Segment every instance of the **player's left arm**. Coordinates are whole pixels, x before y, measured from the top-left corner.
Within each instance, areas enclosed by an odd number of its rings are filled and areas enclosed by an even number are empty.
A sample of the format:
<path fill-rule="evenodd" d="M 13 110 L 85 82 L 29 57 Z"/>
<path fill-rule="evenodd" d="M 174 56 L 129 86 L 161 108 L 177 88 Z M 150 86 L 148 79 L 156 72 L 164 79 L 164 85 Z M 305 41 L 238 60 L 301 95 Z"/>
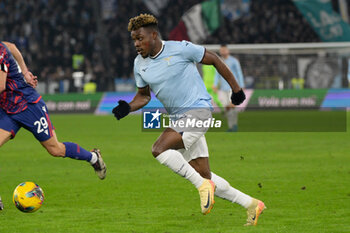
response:
<path fill-rule="evenodd" d="M 238 105 L 242 103 L 245 99 L 245 95 L 242 89 L 237 82 L 233 74 L 225 63 L 213 52 L 206 50 L 205 49 L 204 55 L 201 62 L 203 64 L 209 65 L 213 65 L 216 69 L 219 74 L 227 81 L 230 86 L 232 90 L 232 93 L 231 100 L 234 105 Z"/>
<path fill-rule="evenodd" d="M 203 64 L 209 65 L 213 65 L 216 69 L 217 71 L 229 84 L 230 85 L 233 92 L 238 92 L 241 88 L 237 82 L 233 74 L 230 70 L 228 66 L 213 52 L 206 50 L 205 51 L 203 58 L 201 62 Z"/>
<path fill-rule="evenodd" d="M 9 49 L 20 67 L 26 81 L 26 82 L 34 88 L 36 87 L 38 82 L 37 80 L 37 76 L 34 76 L 28 69 L 23 57 L 21 53 L 18 49 L 15 44 L 8 42 L 3 42 Z"/>

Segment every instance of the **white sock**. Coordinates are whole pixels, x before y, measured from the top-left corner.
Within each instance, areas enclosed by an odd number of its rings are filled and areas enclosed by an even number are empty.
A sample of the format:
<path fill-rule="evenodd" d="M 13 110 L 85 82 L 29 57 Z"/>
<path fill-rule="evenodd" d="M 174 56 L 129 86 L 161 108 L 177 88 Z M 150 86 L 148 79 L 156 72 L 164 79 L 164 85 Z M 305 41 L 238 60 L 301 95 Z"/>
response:
<path fill-rule="evenodd" d="M 228 128 L 230 129 L 235 125 L 237 125 L 238 121 L 238 111 L 234 108 L 230 108 L 226 113 L 227 120 L 228 124 Z"/>
<path fill-rule="evenodd" d="M 156 158 L 160 163 L 166 166 L 176 173 L 190 181 L 196 188 L 199 188 L 202 184 L 204 180 L 200 175 L 183 157 L 181 153 L 175 150 L 169 149 L 158 155 Z"/>
<path fill-rule="evenodd" d="M 236 106 L 233 110 L 233 124 L 236 125 L 238 124 L 238 116 L 239 112 L 237 107 Z"/>
<path fill-rule="evenodd" d="M 96 154 L 97 153 L 91 152 L 92 156 L 90 162 L 90 164 L 92 164 L 96 163 L 98 158 Z"/>
<path fill-rule="evenodd" d="M 226 180 L 221 177 L 218 176 L 212 172 L 212 176 L 211 180 L 215 183 L 216 187 L 215 195 L 219 197 L 230 201 L 234 203 L 236 203 L 244 207 L 244 208 L 248 208 L 250 205 L 252 201 L 252 197 L 248 196 L 250 195 L 245 194 L 238 190 L 232 187 Z"/>

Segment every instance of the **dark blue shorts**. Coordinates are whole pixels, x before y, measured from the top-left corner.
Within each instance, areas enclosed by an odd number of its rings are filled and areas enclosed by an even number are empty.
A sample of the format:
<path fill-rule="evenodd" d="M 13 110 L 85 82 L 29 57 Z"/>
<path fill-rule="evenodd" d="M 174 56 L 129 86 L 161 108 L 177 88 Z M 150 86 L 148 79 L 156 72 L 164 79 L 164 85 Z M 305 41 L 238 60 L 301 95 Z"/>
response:
<path fill-rule="evenodd" d="M 42 99 L 36 103 L 28 104 L 28 108 L 19 113 L 15 114 L 7 114 L 4 110 L 0 108 L 0 128 L 6 131 L 11 132 L 13 138 L 22 126 L 29 131 L 34 135 L 37 140 L 41 141 L 45 141 L 49 139 L 53 136 L 53 127 L 49 117 L 48 111 L 45 103 Z"/>

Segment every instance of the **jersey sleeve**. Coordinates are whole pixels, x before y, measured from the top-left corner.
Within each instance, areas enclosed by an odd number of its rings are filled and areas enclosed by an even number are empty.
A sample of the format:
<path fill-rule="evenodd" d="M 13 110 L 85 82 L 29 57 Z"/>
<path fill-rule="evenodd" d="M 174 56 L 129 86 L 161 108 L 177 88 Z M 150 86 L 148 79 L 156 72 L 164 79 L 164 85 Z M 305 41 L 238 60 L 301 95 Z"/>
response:
<path fill-rule="evenodd" d="M 185 58 L 191 61 L 198 63 L 203 59 L 205 51 L 205 49 L 203 46 L 197 45 L 194 44 L 188 41 L 183 41 L 181 42 L 182 48 L 182 53 Z"/>
<path fill-rule="evenodd" d="M 135 60 L 134 67 L 134 74 L 136 86 L 139 88 L 142 88 L 148 85 L 142 78 L 139 72 L 138 65 L 137 67 L 137 63 Z"/>

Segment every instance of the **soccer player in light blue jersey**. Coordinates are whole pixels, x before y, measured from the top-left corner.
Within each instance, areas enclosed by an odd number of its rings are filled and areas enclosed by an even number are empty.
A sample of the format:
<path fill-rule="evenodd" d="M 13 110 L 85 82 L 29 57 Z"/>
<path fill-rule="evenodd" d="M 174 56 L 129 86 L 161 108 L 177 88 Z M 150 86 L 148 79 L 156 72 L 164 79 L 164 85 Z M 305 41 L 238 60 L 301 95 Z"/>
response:
<path fill-rule="evenodd" d="M 233 91 L 231 99 L 234 104 L 238 105 L 244 101 L 245 95 L 227 66 L 216 54 L 206 50 L 201 46 L 193 44 L 187 41 L 178 42 L 172 41 L 161 41 L 159 33 L 157 20 L 153 15 L 142 14 L 131 19 L 128 26 L 133 42 L 138 54 L 134 63 L 134 73 L 138 90 L 133 100 L 129 103 L 122 100 L 118 101 L 119 105 L 112 110 L 118 120 L 128 115 L 130 111 L 135 111 L 147 105 L 151 98 L 150 90 L 152 90 L 165 107 L 170 115 L 175 115 L 175 121 L 180 122 L 192 117 L 196 120 L 203 121 L 211 119 L 211 99 L 196 68 L 196 62 L 215 66 L 219 73 L 226 79 Z M 227 181 L 210 171 L 208 156 L 208 150 L 204 134 L 207 130 L 198 130 L 198 128 L 185 129 L 177 127 L 170 127 L 165 129 L 152 147 L 152 154 L 160 163 L 166 166 L 176 173 L 190 181 L 199 191 L 202 213 L 207 214 L 212 209 L 214 202 L 214 195 L 241 205 L 247 209 L 248 218 L 246 225 L 256 225 L 259 216 L 265 207 L 264 203 L 245 194 L 230 186 Z"/>
<path fill-rule="evenodd" d="M 238 129 L 238 113 L 237 109 L 232 103 L 230 98 L 232 93 L 232 89 L 225 79 L 220 74 L 217 70 L 214 79 L 213 91 L 218 94 L 218 98 L 222 105 L 224 106 L 228 124 L 228 131 L 232 132 L 236 132 Z M 230 55 L 229 50 L 226 45 L 221 45 L 219 52 L 222 58 L 226 64 L 233 74 L 241 88 L 245 88 L 243 73 L 239 61 L 234 57 Z"/>

